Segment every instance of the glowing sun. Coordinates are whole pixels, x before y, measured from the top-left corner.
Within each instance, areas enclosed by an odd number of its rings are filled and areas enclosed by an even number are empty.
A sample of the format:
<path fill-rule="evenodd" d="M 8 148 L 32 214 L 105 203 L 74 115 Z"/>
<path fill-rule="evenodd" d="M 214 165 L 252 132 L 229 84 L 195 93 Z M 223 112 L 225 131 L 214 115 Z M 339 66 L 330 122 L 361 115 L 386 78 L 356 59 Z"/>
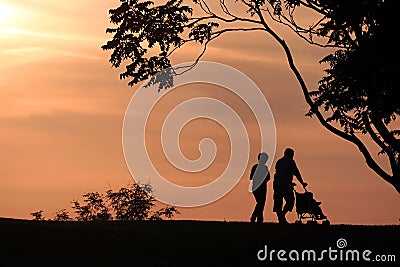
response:
<path fill-rule="evenodd" d="M 12 16 L 15 12 L 15 8 L 12 7 L 4 4 L 0 4 L 0 25 L 1 25 L 7 22 Z"/>

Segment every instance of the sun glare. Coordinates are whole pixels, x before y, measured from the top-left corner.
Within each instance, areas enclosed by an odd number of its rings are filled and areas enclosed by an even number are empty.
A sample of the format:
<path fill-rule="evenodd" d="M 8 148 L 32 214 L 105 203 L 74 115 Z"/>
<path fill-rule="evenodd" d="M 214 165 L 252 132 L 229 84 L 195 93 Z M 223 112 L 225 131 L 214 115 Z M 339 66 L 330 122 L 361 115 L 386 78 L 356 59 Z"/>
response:
<path fill-rule="evenodd" d="M 9 5 L 0 4 L 0 25 L 7 23 L 7 22 L 12 16 L 15 12 L 15 8 L 8 6 Z"/>

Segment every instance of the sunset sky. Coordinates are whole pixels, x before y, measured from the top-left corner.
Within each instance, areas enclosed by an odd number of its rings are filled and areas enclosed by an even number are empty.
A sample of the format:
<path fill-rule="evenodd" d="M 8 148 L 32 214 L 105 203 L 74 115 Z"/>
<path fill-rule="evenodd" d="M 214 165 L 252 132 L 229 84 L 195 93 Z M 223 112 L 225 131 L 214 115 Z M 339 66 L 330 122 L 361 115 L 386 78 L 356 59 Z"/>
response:
<path fill-rule="evenodd" d="M 119 5 L 117 0 L 88 0 L 63 2 L 50 0 L 0 0 L 0 106 L 0 217 L 29 218 L 31 212 L 44 209 L 44 216 L 52 218 L 58 210 L 71 207 L 70 201 L 79 198 L 82 193 L 96 190 L 101 191 L 126 185 L 133 181 L 125 162 L 122 147 L 122 125 L 126 108 L 139 85 L 129 88 L 127 80 L 118 80 L 121 70 L 113 69 L 108 61 L 110 53 L 99 48 L 112 37 L 104 32 L 110 26 L 108 10 Z M 235 33 L 226 35 L 212 43 L 203 59 L 226 64 L 243 72 L 259 86 L 270 105 L 276 124 L 277 147 L 272 167 L 287 146 L 294 148 L 296 162 L 306 182 L 331 222 L 337 224 L 398 224 L 400 219 L 400 196 L 395 190 L 368 168 L 356 147 L 325 130 L 314 118 L 304 117 L 308 109 L 300 89 L 287 65 L 283 52 L 268 35 L 261 33 Z M 193 159 L 197 158 L 199 141 L 206 136 L 213 137 L 218 149 L 215 165 L 195 177 L 171 169 L 163 157 L 158 156 L 163 152 L 157 142 L 158 124 L 154 123 L 149 155 L 160 158 L 155 160 L 166 175 L 179 184 L 191 186 L 210 182 L 223 170 L 230 152 L 228 139 L 223 129 L 209 120 L 187 126 L 182 133 L 182 142 L 185 148 L 184 154 Z M 247 190 L 251 165 L 255 164 L 258 151 L 253 149 L 248 167 L 239 184 L 228 195 L 213 203 L 199 208 L 179 208 L 181 213 L 175 219 L 248 221 L 255 204 L 254 198 Z M 324 69 L 318 62 L 327 52 L 320 48 L 310 47 L 290 33 L 285 33 L 285 37 L 293 52 L 296 63 L 311 89 L 315 89 Z M 178 102 L 193 96 L 211 96 L 223 100 L 227 95 L 223 89 L 212 86 L 193 85 L 191 91 L 177 90 L 154 116 L 160 120 Z M 173 58 L 175 64 L 193 60 L 197 49 L 192 47 L 183 50 Z M 272 210 L 272 181 L 268 185 L 265 221 L 277 222 Z M 295 221 L 295 212 L 287 216 L 290 221 Z"/>

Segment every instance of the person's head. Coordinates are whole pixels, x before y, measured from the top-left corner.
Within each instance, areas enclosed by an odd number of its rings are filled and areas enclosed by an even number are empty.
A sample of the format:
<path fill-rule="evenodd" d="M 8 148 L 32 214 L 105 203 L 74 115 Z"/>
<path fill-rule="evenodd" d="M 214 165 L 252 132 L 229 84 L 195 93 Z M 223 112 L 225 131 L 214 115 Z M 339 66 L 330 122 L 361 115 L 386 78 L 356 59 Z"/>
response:
<path fill-rule="evenodd" d="M 290 158 L 294 159 L 293 158 L 294 156 L 294 150 L 290 148 L 286 148 L 284 152 L 284 156 Z"/>
<path fill-rule="evenodd" d="M 266 163 L 268 159 L 268 155 L 264 152 L 262 152 L 258 154 L 258 160 L 259 164 L 264 164 Z"/>

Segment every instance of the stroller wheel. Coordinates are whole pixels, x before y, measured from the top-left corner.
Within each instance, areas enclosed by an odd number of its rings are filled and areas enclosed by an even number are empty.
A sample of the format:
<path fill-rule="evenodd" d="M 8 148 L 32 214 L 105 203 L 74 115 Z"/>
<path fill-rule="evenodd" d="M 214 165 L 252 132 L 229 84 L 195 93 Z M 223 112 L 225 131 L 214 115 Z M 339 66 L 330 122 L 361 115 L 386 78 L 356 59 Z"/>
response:
<path fill-rule="evenodd" d="M 323 223 L 321 224 L 326 225 L 330 225 L 330 221 L 329 220 L 325 220 L 321 222 Z"/>
<path fill-rule="evenodd" d="M 301 220 L 297 220 L 296 219 L 295 224 L 302 224 L 302 221 Z"/>

